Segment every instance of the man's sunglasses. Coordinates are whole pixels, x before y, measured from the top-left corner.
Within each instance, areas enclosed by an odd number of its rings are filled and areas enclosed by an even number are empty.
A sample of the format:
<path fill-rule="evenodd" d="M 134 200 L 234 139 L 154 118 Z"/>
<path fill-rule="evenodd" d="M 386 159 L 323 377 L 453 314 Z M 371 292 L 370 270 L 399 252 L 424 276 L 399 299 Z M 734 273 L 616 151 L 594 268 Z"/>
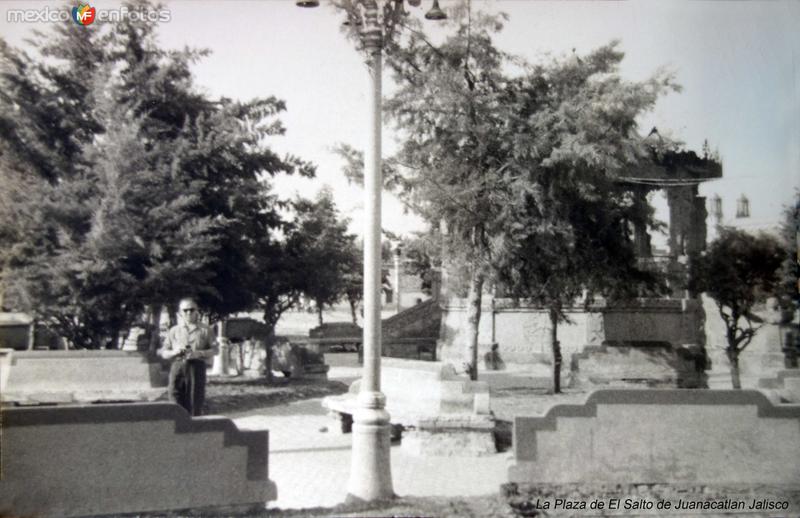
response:
<path fill-rule="evenodd" d="M 197 311 L 197 308 L 184 308 L 181 310 L 185 313 L 191 313 Z"/>

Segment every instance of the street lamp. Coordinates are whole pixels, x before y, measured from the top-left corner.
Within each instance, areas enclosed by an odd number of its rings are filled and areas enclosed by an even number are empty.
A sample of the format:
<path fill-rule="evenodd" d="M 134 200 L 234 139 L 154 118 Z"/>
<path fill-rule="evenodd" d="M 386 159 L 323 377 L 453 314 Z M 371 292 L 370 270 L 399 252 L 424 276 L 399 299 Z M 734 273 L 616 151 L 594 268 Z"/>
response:
<path fill-rule="evenodd" d="M 370 77 L 371 96 L 369 106 L 370 136 L 366 147 L 364 179 L 365 195 L 364 284 L 363 372 L 356 408 L 353 416 L 351 468 L 348 486 L 348 499 L 371 501 L 394 497 L 390 460 L 390 426 L 389 415 L 385 409 L 385 397 L 380 391 L 381 327 L 381 201 L 382 187 L 381 152 L 382 50 L 386 41 L 393 36 L 395 28 L 406 14 L 402 0 L 344 0 L 337 3 L 346 11 L 347 21 L 352 29 L 357 31 L 365 54 Z M 447 15 L 439 8 L 438 0 L 434 0 L 432 8 L 424 17 L 433 20 L 444 20 Z M 296 5 L 303 7 L 318 7 L 319 0 L 296 0 Z M 411 7 L 420 6 L 420 0 L 406 0 Z"/>

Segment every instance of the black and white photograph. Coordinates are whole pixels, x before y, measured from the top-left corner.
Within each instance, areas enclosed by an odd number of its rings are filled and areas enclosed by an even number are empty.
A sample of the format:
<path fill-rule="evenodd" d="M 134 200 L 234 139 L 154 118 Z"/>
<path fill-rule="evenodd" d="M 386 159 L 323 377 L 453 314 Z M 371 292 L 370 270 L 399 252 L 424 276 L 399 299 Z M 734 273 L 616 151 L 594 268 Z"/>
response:
<path fill-rule="evenodd" d="M 0 518 L 379 517 L 483 518 L 606 517 L 800 517 L 800 0 L 0 0 Z"/>

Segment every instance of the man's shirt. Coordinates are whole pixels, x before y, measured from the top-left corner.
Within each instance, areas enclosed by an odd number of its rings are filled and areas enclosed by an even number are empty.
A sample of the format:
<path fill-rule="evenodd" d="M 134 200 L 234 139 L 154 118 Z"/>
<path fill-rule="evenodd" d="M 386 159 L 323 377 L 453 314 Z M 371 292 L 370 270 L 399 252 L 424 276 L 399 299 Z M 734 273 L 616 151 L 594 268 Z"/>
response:
<path fill-rule="evenodd" d="M 164 341 L 163 348 L 167 350 L 182 350 L 189 347 L 194 351 L 213 350 L 216 352 L 215 339 L 209 327 L 198 324 L 179 324 L 170 328 Z M 211 363 L 213 359 L 206 359 L 206 363 Z"/>

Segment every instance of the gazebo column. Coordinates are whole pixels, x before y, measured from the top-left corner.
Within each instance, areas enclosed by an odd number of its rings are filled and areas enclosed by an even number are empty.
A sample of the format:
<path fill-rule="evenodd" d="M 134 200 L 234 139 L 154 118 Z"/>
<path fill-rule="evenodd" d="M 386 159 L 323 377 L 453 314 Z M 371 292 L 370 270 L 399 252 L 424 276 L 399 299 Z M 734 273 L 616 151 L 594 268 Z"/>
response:
<path fill-rule="evenodd" d="M 671 256 L 676 257 L 698 253 L 705 249 L 707 234 L 707 210 L 705 206 L 705 197 L 698 196 L 698 185 L 687 185 L 666 188 L 670 214 L 669 221 L 670 230 L 669 247 Z"/>
<path fill-rule="evenodd" d="M 648 258 L 652 257 L 651 242 L 646 223 L 640 219 L 634 223 L 634 244 L 637 257 L 642 258 Z M 647 198 L 646 198 L 648 190 L 642 187 L 635 187 L 633 190 L 633 201 L 636 212 L 643 212 L 648 210 Z"/>
<path fill-rule="evenodd" d="M 690 246 L 688 251 L 691 255 L 706 250 L 707 232 L 707 220 L 708 214 L 705 197 L 698 196 L 698 187 L 694 186 L 693 208 L 692 215 L 692 222 L 690 236 Z"/>
<path fill-rule="evenodd" d="M 689 245 L 694 208 L 694 197 L 696 193 L 696 186 L 673 186 L 666 189 L 669 212 L 669 255 L 674 258 L 687 255 L 690 249 Z"/>

